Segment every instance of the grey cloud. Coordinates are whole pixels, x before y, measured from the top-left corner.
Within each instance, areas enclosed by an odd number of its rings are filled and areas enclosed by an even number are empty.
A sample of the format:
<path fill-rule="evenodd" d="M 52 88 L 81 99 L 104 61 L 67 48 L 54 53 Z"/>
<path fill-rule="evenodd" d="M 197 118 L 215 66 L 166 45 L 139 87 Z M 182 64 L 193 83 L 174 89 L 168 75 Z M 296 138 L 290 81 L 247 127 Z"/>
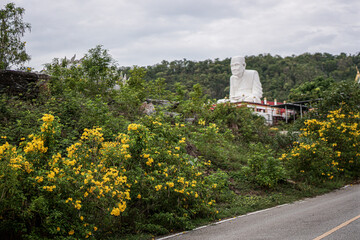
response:
<path fill-rule="evenodd" d="M 121 65 L 153 65 L 163 60 L 186 59 L 198 60 L 229 57 L 234 54 L 253 55 L 264 53 L 284 55 L 300 54 L 308 51 L 349 52 L 354 53 L 359 51 L 358 42 L 360 36 L 358 18 L 360 2 L 356 0 L 293 0 L 222 0 L 136 0 L 132 1 L 120 0 L 64 0 L 60 1 L 48 0 L 5 0 L 12 1 L 26 9 L 25 20 L 32 24 L 32 32 L 26 34 L 27 48 L 33 59 L 29 64 L 37 67 L 55 57 L 71 56 L 75 53 L 79 56 L 98 44 L 102 44 Z"/>

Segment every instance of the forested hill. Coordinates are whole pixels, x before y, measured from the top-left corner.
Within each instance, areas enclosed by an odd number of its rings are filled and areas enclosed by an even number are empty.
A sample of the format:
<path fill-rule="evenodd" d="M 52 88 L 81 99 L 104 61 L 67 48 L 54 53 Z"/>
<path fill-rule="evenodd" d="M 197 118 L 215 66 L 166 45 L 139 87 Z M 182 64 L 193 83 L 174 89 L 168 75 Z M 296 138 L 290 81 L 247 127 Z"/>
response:
<path fill-rule="evenodd" d="M 298 87 L 302 83 L 313 81 L 318 77 L 329 78 L 333 78 L 335 82 L 343 80 L 354 80 L 356 73 L 356 66 L 360 66 L 360 52 L 354 55 L 342 53 L 338 55 L 334 55 L 327 53 L 316 53 L 314 54 L 306 53 L 301 55 L 295 56 L 282 57 L 278 55 L 273 56 L 269 54 L 261 54 L 257 56 L 246 56 L 247 69 L 253 69 L 258 71 L 263 88 L 264 96 L 270 99 L 286 100 L 292 88 Z M 202 85 L 210 98 L 221 99 L 228 95 L 229 91 L 229 79 L 231 75 L 230 64 L 230 57 L 223 60 L 218 59 L 201 61 L 177 60 L 169 62 L 165 60 L 158 64 L 146 67 L 147 71 L 146 80 L 153 80 L 159 78 L 164 78 L 169 89 L 174 90 L 175 84 L 179 83 L 190 89 L 193 85 L 198 83 Z"/>

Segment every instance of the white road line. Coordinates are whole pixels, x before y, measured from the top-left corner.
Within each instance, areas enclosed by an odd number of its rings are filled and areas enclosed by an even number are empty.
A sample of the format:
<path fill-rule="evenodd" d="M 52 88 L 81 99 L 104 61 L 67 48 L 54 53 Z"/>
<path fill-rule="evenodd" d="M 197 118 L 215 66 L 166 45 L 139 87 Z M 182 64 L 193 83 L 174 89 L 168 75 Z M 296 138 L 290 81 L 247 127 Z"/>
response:
<path fill-rule="evenodd" d="M 259 210 L 259 211 L 252 212 L 242 215 L 227 219 L 222 220 L 217 222 L 212 223 L 207 225 L 201 226 L 192 230 L 191 231 L 195 231 L 198 230 L 211 226 L 216 225 L 230 221 L 235 220 L 235 219 L 244 217 L 256 214 L 263 212 L 268 211 L 272 209 L 279 208 L 290 204 L 287 203 L 285 204 L 279 205 L 271 208 Z M 156 240 L 163 240 L 175 237 L 186 233 L 190 231 L 187 231 L 183 231 L 185 232 L 182 232 L 174 234 L 160 238 L 156 238 Z"/>

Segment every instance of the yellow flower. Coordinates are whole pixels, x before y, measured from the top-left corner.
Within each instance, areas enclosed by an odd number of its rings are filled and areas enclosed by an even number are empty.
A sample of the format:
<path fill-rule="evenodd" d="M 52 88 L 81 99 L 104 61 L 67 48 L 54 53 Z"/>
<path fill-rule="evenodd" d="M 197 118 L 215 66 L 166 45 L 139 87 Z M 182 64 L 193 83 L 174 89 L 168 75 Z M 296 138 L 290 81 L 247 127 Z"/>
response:
<path fill-rule="evenodd" d="M 163 185 L 156 185 L 155 187 L 156 191 L 157 191 L 161 190 L 162 186 Z"/>
<path fill-rule="evenodd" d="M 82 216 L 80 216 L 81 221 L 85 220 L 84 219 L 84 217 Z"/>
<path fill-rule="evenodd" d="M 38 176 L 34 179 L 39 183 L 43 181 L 43 177 L 42 176 Z"/>
<path fill-rule="evenodd" d="M 51 172 L 47 175 L 48 178 L 53 179 L 55 177 L 55 173 L 53 171 L 49 171 Z"/>
<path fill-rule="evenodd" d="M 114 208 L 111 213 L 111 215 L 118 216 L 120 215 L 120 209 L 118 208 Z"/>
<path fill-rule="evenodd" d="M 76 200 L 75 204 L 74 202 L 73 204 L 76 209 L 80 210 L 81 206 L 82 208 L 81 201 L 82 200 Z"/>
<path fill-rule="evenodd" d="M 137 130 L 140 125 L 133 123 L 134 124 L 129 124 L 128 127 L 128 131 L 133 131 Z"/>
<path fill-rule="evenodd" d="M 35 152 L 37 151 L 42 153 L 46 153 L 48 149 L 47 147 L 44 147 L 44 142 L 41 137 L 37 137 L 32 135 L 33 140 L 30 142 L 28 142 L 24 149 L 25 154 L 26 153 Z"/>
<path fill-rule="evenodd" d="M 51 192 L 57 187 L 54 185 L 52 186 L 43 186 L 43 189 L 48 191 Z"/>
<path fill-rule="evenodd" d="M 154 161 L 152 158 L 148 158 L 148 161 L 145 163 L 149 166 L 151 166 Z"/>
<path fill-rule="evenodd" d="M 94 231 L 97 231 L 98 229 L 95 225 L 94 227 Z"/>
<path fill-rule="evenodd" d="M 74 233 L 74 230 L 70 230 L 68 234 L 71 235 L 75 234 Z"/>
<path fill-rule="evenodd" d="M 200 120 L 199 119 L 198 124 L 201 125 L 205 126 L 206 123 L 205 120 Z"/>
<path fill-rule="evenodd" d="M 57 231 L 60 231 L 61 230 L 60 227 L 57 227 Z"/>
<path fill-rule="evenodd" d="M 183 177 L 179 177 L 178 180 L 178 182 L 184 184 L 185 181 Z"/>
<path fill-rule="evenodd" d="M 137 198 L 140 199 L 141 199 L 141 194 L 138 194 Z"/>
<path fill-rule="evenodd" d="M 166 183 L 170 188 L 174 187 L 174 183 L 172 182 L 168 182 Z"/>

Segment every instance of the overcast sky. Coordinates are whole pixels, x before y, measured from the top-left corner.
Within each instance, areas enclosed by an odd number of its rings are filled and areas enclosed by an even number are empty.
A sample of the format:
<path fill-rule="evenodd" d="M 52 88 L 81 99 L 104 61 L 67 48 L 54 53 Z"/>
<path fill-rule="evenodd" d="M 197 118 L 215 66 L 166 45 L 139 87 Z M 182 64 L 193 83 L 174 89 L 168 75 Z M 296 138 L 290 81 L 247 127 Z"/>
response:
<path fill-rule="evenodd" d="M 53 58 L 72 57 L 75 53 L 79 59 L 90 49 L 100 44 L 104 46 L 117 62 L 119 66 L 140 66 L 153 65 L 164 60 L 168 61 L 185 59 L 198 61 L 217 58 L 222 59 L 238 55 L 257 55 L 263 53 L 285 56 L 297 55 L 307 52 L 313 53 L 318 52 L 357 54 L 360 50 L 360 0 L 354 0 L 11 0 L 4 0 L 1 9 L 7 2 L 14 2 L 16 6 L 25 8 L 24 20 L 32 25 L 32 30 L 23 37 L 27 42 L 27 51 L 33 59 L 27 64 L 37 70 L 42 70 L 42 64 L 51 62 Z"/>

